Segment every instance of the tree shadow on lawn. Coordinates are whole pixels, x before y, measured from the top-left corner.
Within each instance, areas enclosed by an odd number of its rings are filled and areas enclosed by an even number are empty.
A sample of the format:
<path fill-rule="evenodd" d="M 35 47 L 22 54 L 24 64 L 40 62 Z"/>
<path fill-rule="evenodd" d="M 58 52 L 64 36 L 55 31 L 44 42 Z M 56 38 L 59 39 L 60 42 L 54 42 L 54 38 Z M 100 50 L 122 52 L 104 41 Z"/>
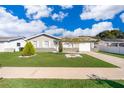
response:
<path fill-rule="evenodd" d="M 86 75 L 92 80 L 97 80 L 95 81 L 99 84 L 103 84 L 102 85 L 106 83 L 112 87 L 115 88 L 124 88 L 124 85 L 119 83 L 112 80 L 104 79 L 105 78 L 100 78 L 99 76 L 92 74 L 93 75 L 88 76 L 90 75 Z"/>

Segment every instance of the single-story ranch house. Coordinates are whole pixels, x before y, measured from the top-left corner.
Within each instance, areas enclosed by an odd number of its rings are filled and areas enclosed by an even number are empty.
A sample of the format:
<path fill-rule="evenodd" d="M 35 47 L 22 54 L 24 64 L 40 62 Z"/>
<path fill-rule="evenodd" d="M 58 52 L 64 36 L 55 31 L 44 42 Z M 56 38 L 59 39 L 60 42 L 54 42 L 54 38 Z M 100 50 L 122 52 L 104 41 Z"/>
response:
<path fill-rule="evenodd" d="M 27 41 L 33 42 L 32 43 L 36 49 L 36 51 L 41 52 L 47 52 L 58 51 L 59 43 L 60 39 L 62 42 L 62 44 L 64 52 L 79 52 L 88 51 L 92 51 L 94 47 L 94 44 L 97 40 L 91 37 L 87 36 L 71 38 L 60 38 L 50 35 L 42 33 L 41 34 L 37 34 L 26 38 L 20 37 L 0 37 L 0 52 L 8 52 L 19 51 L 19 49 L 24 47 Z"/>
<path fill-rule="evenodd" d="M 46 52 L 57 51 L 58 50 L 59 42 L 60 38 L 46 34 L 42 33 L 44 34 L 41 33 L 41 34 L 34 35 L 25 39 L 25 41 L 29 41 L 32 42 L 32 43 L 36 49 L 36 51 L 41 52 Z"/>

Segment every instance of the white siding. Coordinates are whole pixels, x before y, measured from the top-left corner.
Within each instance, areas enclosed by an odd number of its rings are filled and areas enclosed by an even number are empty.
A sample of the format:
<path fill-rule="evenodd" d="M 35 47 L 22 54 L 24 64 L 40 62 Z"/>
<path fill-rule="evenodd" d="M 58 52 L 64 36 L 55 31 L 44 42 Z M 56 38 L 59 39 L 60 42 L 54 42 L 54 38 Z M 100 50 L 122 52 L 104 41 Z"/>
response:
<path fill-rule="evenodd" d="M 50 37 L 44 36 L 41 36 L 33 38 L 29 40 L 26 41 L 31 41 L 35 48 L 55 48 L 58 46 L 53 42 L 57 39 L 55 39 Z M 45 44 L 46 40 L 47 41 L 49 42 L 49 46 L 47 47 Z M 36 47 L 36 44 L 35 46 L 34 41 L 37 42 L 38 46 L 39 47 Z"/>
<path fill-rule="evenodd" d="M 24 47 L 24 46 L 26 42 L 25 41 L 21 39 L 22 40 L 17 40 L 8 42 L 0 43 L 0 52 L 8 52 L 19 51 L 19 47 Z M 20 46 L 17 46 L 17 43 L 20 43 Z"/>

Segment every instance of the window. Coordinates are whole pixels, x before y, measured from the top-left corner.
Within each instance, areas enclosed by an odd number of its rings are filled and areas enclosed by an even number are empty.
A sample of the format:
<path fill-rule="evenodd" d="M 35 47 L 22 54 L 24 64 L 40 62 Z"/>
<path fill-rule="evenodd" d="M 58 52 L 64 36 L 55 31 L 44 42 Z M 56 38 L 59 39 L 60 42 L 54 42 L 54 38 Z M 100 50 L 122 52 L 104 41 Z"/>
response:
<path fill-rule="evenodd" d="M 64 43 L 69 47 L 72 45 L 69 44 L 71 43 L 66 42 L 68 43 Z"/>
<path fill-rule="evenodd" d="M 44 41 L 44 45 L 45 47 L 49 47 L 49 41 Z"/>
<path fill-rule="evenodd" d="M 22 45 L 19 43 L 17 43 L 18 48 L 20 46 Z"/>
<path fill-rule="evenodd" d="M 37 41 L 33 41 L 33 44 L 36 49 L 37 47 Z"/>
<path fill-rule="evenodd" d="M 105 43 L 105 46 L 113 46 L 113 43 Z"/>
<path fill-rule="evenodd" d="M 120 43 L 119 45 L 120 47 L 124 47 L 124 43 Z"/>
<path fill-rule="evenodd" d="M 65 49 L 66 48 L 73 48 L 74 47 L 73 44 L 74 43 L 66 42 L 64 44 Z"/>
<path fill-rule="evenodd" d="M 106 43 L 106 46 L 110 46 L 110 44 L 108 43 Z"/>
<path fill-rule="evenodd" d="M 118 43 L 113 43 L 109 46 L 118 47 Z"/>
<path fill-rule="evenodd" d="M 54 43 L 56 46 L 59 42 L 60 41 L 54 40 Z"/>

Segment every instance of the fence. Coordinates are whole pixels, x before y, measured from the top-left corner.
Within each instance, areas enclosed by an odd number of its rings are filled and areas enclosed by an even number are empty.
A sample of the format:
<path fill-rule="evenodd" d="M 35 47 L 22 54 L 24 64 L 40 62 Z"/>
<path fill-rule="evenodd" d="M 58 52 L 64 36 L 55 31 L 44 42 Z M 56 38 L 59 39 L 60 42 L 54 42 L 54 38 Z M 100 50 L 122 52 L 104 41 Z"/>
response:
<path fill-rule="evenodd" d="M 119 47 L 121 46 L 116 47 L 114 46 L 110 46 L 98 45 L 98 50 L 112 53 L 124 54 L 124 47 Z"/>

